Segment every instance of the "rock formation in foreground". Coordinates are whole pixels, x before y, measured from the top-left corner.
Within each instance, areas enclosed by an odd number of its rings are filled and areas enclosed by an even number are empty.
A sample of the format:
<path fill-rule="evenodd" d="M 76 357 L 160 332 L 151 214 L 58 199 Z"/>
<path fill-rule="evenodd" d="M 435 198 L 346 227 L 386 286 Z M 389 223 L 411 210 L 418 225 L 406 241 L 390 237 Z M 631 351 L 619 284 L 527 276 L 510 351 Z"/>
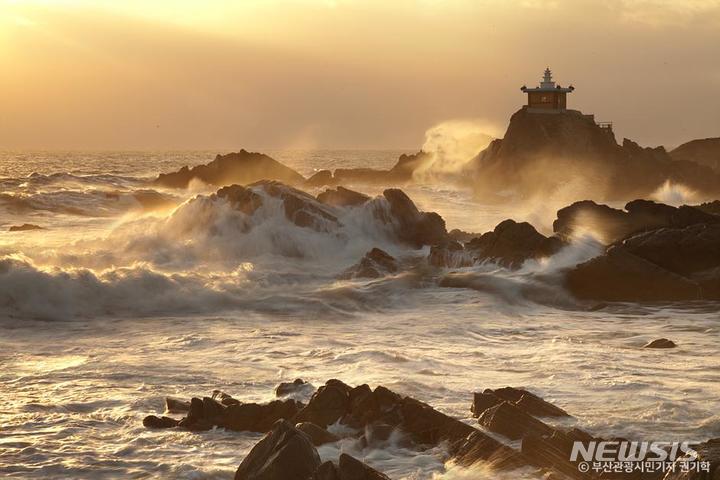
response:
<path fill-rule="evenodd" d="M 425 456 L 427 449 L 443 446 L 447 453 L 447 459 L 460 466 L 470 468 L 479 463 L 498 471 L 511 471 L 521 468 L 535 470 L 542 478 L 588 480 L 598 478 L 619 478 L 653 480 L 698 480 L 711 477 L 696 476 L 692 473 L 648 473 L 638 476 L 637 472 L 608 475 L 579 469 L 579 461 L 571 461 L 573 442 L 580 442 L 586 449 L 590 442 L 604 440 L 576 427 L 557 427 L 548 422 L 548 418 L 572 418 L 565 410 L 524 389 L 507 387 L 475 393 L 470 409 L 481 429 L 446 415 L 416 399 L 398 394 L 382 386 L 371 389 L 367 384 L 353 387 L 333 378 L 314 393 L 307 404 L 295 402 L 290 409 L 277 408 L 277 400 L 268 404 L 244 403 L 218 391 L 211 397 L 191 399 L 186 417 L 179 421 L 168 417 L 148 416 L 143 422 L 147 428 L 184 428 L 199 430 L 195 425 L 202 425 L 206 429 L 216 426 L 234 430 L 262 431 L 267 433 L 242 461 L 236 473 L 235 480 L 383 480 L 389 477 L 345 453 L 335 461 L 321 462 L 315 446 L 342 440 L 326 430 L 331 425 L 341 425 L 345 437 L 353 438 L 366 447 L 381 449 L 386 447 L 390 438 L 403 438 L 405 447 Z M 696 446 L 702 460 L 710 463 L 711 473 L 720 467 L 719 438 Z M 246 419 L 241 424 L 236 421 L 238 417 Z"/>

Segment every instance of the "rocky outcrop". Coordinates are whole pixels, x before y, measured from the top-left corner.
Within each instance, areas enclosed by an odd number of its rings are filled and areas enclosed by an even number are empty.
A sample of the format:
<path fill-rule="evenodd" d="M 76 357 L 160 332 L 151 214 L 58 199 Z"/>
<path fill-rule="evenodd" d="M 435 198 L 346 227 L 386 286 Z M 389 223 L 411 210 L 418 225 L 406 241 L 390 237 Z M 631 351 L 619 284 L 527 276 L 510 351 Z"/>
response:
<path fill-rule="evenodd" d="M 275 389 L 275 395 L 278 397 L 282 397 L 302 392 L 306 392 L 315 388 L 312 385 L 297 377 L 293 382 L 283 382 L 278 385 Z"/>
<path fill-rule="evenodd" d="M 223 198 L 229 202 L 233 208 L 239 210 L 248 215 L 252 215 L 262 204 L 262 197 L 251 189 L 238 185 L 232 185 L 221 188 L 214 194 L 219 198 Z"/>
<path fill-rule="evenodd" d="M 720 194 L 720 174 L 709 167 L 691 161 L 675 160 L 662 147 L 644 148 L 626 138 L 619 146 L 612 132 L 597 125 L 592 115 L 585 115 L 578 111 L 542 112 L 525 107 L 513 114 L 503 139 L 494 141 L 472 161 L 477 194 L 495 200 L 495 192 L 512 189 L 519 195 L 538 195 L 580 182 L 583 193 L 601 199 L 646 197 L 666 182 L 681 184 L 707 195 Z"/>
<path fill-rule="evenodd" d="M 269 195 L 282 200 L 286 218 L 298 226 L 311 229 L 322 232 L 331 232 L 339 226 L 339 222 L 334 211 L 327 206 L 319 202 L 312 196 L 304 192 L 279 182 L 263 180 L 249 185 L 249 187 L 254 187 L 262 190 Z"/>
<path fill-rule="evenodd" d="M 329 443 L 333 443 L 339 441 L 339 437 L 329 432 L 325 429 L 311 422 L 301 422 L 294 427 L 307 435 L 315 446 L 320 446 Z"/>
<path fill-rule="evenodd" d="M 635 200 L 626 204 L 624 211 L 604 205 L 600 205 L 592 201 L 584 200 L 575 203 L 558 211 L 557 218 L 553 224 L 553 232 L 565 238 L 569 238 L 580 232 L 587 231 L 599 236 L 607 244 L 611 244 L 637 233 L 664 227 L 681 228 L 698 224 L 713 224 L 720 223 L 720 217 L 694 207 L 682 206 L 678 208 L 667 205 L 646 200 Z"/>
<path fill-rule="evenodd" d="M 680 275 L 670 272 L 619 247 L 613 246 L 604 254 L 579 265 L 566 273 L 565 286 L 576 298 L 593 300 L 649 302 L 664 301 L 687 301 L 702 299 L 700 285 Z"/>
<path fill-rule="evenodd" d="M 320 457 L 308 437 L 285 420 L 281 420 L 274 424 L 271 431 L 261 440 L 256 444 L 237 469 L 234 480 L 307 480 L 311 477 L 321 464 Z"/>
<path fill-rule="evenodd" d="M 350 190 L 340 186 L 335 189 L 327 189 L 317 196 L 317 200 L 322 203 L 333 206 L 340 207 L 354 206 L 361 205 L 370 200 L 370 197 L 364 194 Z"/>
<path fill-rule="evenodd" d="M 350 267 L 339 276 L 340 279 L 365 278 L 378 278 L 389 274 L 396 273 L 399 269 L 397 260 L 386 252 L 378 248 L 373 248 L 356 264 Z"/>
<path fill-rule="evenodd" d="M 360 168 L 338 169 L 334 171 L 332 179 L 328 181 L 328 185 L 340 183 L 353 184 L 376 184 L 387 185 L 402 184 L 410 182 L 415 171 L 426 162 L 431 161 L 431 155 L 422 151 L 412 155 L 402 154 L 395 165 L 390 170 L 384 170 L 369 168 Z"/>
<path fill-rule="evenodd" d="M 530 415 L 537 417 L 569 417 L 570 415 L 564 410 L 544 400 L 540 397 L 526 390 L 510 387 L 504 387 L 496 390 L 487 389 L 482 392 L 475 392 L 471 409 L 474 416 L 477 417 L 489 408 L 494 407 L 504 402 L 510 403 Z"/>
<path fill-rule="evenodd" d="M 712 168 L 716 171 L 720 172 L 720 137 L 709 138 L 693 140 L 677 147 L 669 153 L 673 160 L 692 162 Z"/>
<path fill-rule="evenodd" d="M 643 348 L 663 349 L 672 348 L 676 348 L 677 346 L 673 341 L 666 338 L 659 338 L 661 339 L 656 339 L 646 344 Z"/>
<path fill-rule="evenodd" d="M 539 233 L 533 226 L 526 222 L 519 223 L 509 219 L 498 224 L 492 232 L 487 232 L 480 237 L 472 240 L 465 245 L 466 250 L 471 251 L 475 259 L 481 261 L 488 260 L 495 261 L 501 265 L 511 268 L 516 268 L 529 259 L 534 259 L 546 257 L 556 253 L 565 243 L 556 237 L 547 237 Z"/>
<path fill-rule="evenodd" d="M 305 186 L 311 187 L 315 187 L 328 186 L 337 183 L 333 176 L 332 172 L 329 170 L 320 170 L 314 174 L 305 181 Z"/>
<path fill-rule="evenodd" d="M 386 189 L 383 194 L 389 205 L 389 213 L 379 209 L 375 215 L 382 221 L 393 224 L 396 234 L 401 241 L 417 248 L 427 245 L 433 245 L 441 243 L 447 239 L 447 232 L 444 219 L 434 212 L 420 212 L 413 202 L 401 189 Z"/>
<path fill-rule="evenodd" d="M 190 168 L 186 166 L 176 172 L 164 174 L 160 174 L 154 183 L 165 187 L 176 188 L 186 188 L 194 178 L 207 184 L 219 186 L 234 184 L 244 185 L 262 180 L 275 180 L 290 184 L 301 184 L 305 179 L 299 173 L 264 154 L 242 151 L 223 155 L 217 155 L 215 159 L 206 165 L 201 165 Z"/>
<path fill-rule="evenodd" d="M 32 231 L 35 230 L 45 230 L 45 228 L 38 226 L 39 225 L 24 223 L 26 224 L 18 225 L 14 225 L 9 227 L 8 231 L 11 232 Z"/>

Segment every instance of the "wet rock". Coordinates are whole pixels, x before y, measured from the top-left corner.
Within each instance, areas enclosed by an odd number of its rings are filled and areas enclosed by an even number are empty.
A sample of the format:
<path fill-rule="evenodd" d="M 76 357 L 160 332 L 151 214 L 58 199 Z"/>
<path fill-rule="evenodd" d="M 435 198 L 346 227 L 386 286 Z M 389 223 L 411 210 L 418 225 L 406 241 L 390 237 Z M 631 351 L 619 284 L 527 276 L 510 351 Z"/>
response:
<path fill-rule="evenodd" d="M 474 263 L 472 258 L 467 253 L 463 247 L 459 242 L 453 240 L 447 241 L 439 245 L 432 246 L 428 258 L 428 262 L 434 266 L 444 268 L 458 268 L 470 266 Z"/>
<path fill-rule="evenodd" d="M 397 163 L 389 170 L 365 168 L 335 169 L 333 177 L 334 182 L 344 183 L 385 184 L 402 184 L 412 181 L 413 173 L 421 166 L 432 159 L 431 155 L 421 151 L 415 154 L 410 155 L 404 154 L 399 157 Z"/>
<path fill-rule="evenodd" d="M 235 475 L 235 480 L 308 480 L 318 468 L 321 462 L 318 454 L 307 436 L 295 428 L 285 420 L 280 420 L 274 424 L 271 431 L 259 442 L 253 448 L 240 465 Z"/>
<path fill-rule="evenodd" d="M 231 185 L 220 189 L 216 193 L 217 197 L 226 199 L 235 209 L 239 210 L 248 215 L 252 215 L 262 204 L 262 197 L 250 189 L 244 187 L 239 185 Z"/>
<path fill-rule="evenodd" d="M 475 430 L 464 439 L 456 444 L 452 452 L 454 463 L 465 468 L 469 467 L 481 461 L 494 469 L 501 470 L 512 470 L 527 466 L 528 462 L 518 451 L 501 443 L 489 436 L 478 430 Z"/>
<path fill-rule="evenodd" d="M 612 246 L 605 254 L 578 265 L 567 273 L 565 279 L 565 286 L 574 296 L 581 299 L 611 301 L 687 301 L 701 299 L 702 291 L 698 283 L 680 275 L 668 271 L 621 248 Z"/>
<path fill-rule="evenodd" d="M 276 181 L 260 181 L 248 186 L 262 189 L 268 194 L 282 200 L 286 218 L 299 227 L 308 228 L 321 232 L 330 232 L 334 230 L 339 226 L 339 222 L 333 211 L 327 206 L 319 202 L 313 197 L 306 193 Z"/>
<path fill-rule="evenodd" d="M 277 421 L 282 419 L 289 420 L 295 417 L 300 410 L 301 404 L 292 399 L 286 400 L 278 400 L 272 401 L 266 404 L 244 403 L 228 406 L 222 419 L 220 426 L 237 431 L 250 431 L 262 433 L 267 432 Z"/>
<path fill-rule="evenodd" d="M 398 263 L 396 259 L 384 251 L 378 248 L 373 248 L 356 264 L 345 270 L 339 277 L 340 279 L 363 278 L 378 278 L 398 271 Z"/>
<path fill-rule="evenodd" d="M 190 411 L 190 402 L 177 399 L 170 397 L 166 397 L 165 400 L 166 407 L 166 411 L 170 413 L 184 413 Z"/>
<path fill-rule="evenodd" d="M 10 226 L 8 231 L 11 232 L 32 231 L 35 230 L 45 230 L 45 228 L 39 226 L 34 224 L 25 223 L 25 224 L 20 225 L 16 225 Z"/>
<path fill-rule="evenodd" d="M 370 197 L 364 194 L 350 190 L 339 185 L 335 190 L 328 189 L 318 195 L 317 200 L 324 204 L 339 207 L 354 206 L 361 205 L 368 201 Z"/>
<path fill-rule="evenodd" d="M 553 255 L 566 244 L 557 237 L 547 237 L 539 233 L 533 226 L 526 222 L 518 223 L 509 219 L 498 224 L 492 232 L 487 232 L 480 237 L 472 240 L 465 245 L 466 250 L 470 251 L 476 260 L 491 260 L 509 268 L 518 268 L 528 259 L 541 258 Z"/>
<path fill-rule="evenodd" d="M 644 259 L 671 272 L 686 276 L 720 267 L 720 224 L 697 224 L 683 228 L 664 228 L 632 236 L 624 241 L 621 248 L 632 254 Z"/>
<path fill-rule="evenodd" d="M 160 417 L 153 415 L 148 415 L 143 420 L 143 425 L 147 428 L 159 429 L 168 428 L 173 428 L 179 425 L 179 421 L 169 417 L 165 416 Z"/>
<path fill-rule="evenodd" d="M 275 389 L 275 395 L 278 397 L 286 396 L 298 392 L 310 384 L 299 378 L 298 378 L 291 382 L 283 382 L 278 385 Z"/>
<path fill-rule="evenodd" d="M 443 441 L 447 441 L 451 447 L 464 440 L 477 429 L 465 423 L 441 413 L 424 403 L 406 396 L 402 401 L 399 411 L 401 420 L 400 426 L 404 432 L 411 436 L 415 442 L 424 445 L 435 445 Z"/>
<path fill-rule="evenodd" d="M 546 401 L 540 397 L 526 390 L 512 387 L 503 387 L 492 391 L 496 396 L 507 401 L 512 403 L 530 415 L 541 417 L 569 417 L 570 415 L 564 410 Z"/>
<path fill-rule="evenodd" d="M 314 174 L 305 181 L 305 185 L 311 187 L 318 187 L 328 185 L 332 185 L 338 182 L 333 178 L 333 173 L 329 170 L 320 170 Z"/>
<path fill-rule="evenodd" d="M 282 181 L 291 184 L 300 184 L 305 180 L 300 174 L 268 156 L 260 153 L 253 153 L 242 150 L 240 152 L 223 155 L 217 155 L 214 160 L 207 164 L 190 168 L 186 166 L 176 172 L 159 175 L 154 184 L 156 184 L 172 188 L 187 188 L 192 179 L 197 179 L 207 184 L 220 186 L 234 184 L 244 185 L 265 179 Z"/>
<path fill-rule="evenodd" d="M 514 404 L 505 401 L 484 411 L 479 418 L 479 423 L 489 430 L 502 435 L 512 440 L 518 440 L 529 434 L 540 435 L 540 436 L 552 434 L 552 428 L 527 413 Z"/>
<path fill-rule="evenodd" d="M 133 197 L 141 206 L 143 210 L 148 211 L 168 209 L 174 207 L 180 202 L 179 198 L 172 196 L 163 194 L 153 190 L 137 190 L 133 192 Z"/>
<path fill-rule="evenodd" d="M 481 236 L 481 234 L 475 233 L 466 232 L 458 229 L 452 229 L 448 234 L 449 238 L 457 242 L 465 243 L 470 241 L 473 239 Z"/>
<path fill-rule="evenodd" d="M 441 243 L 448 237 L 444 220 L 435 212 L 420 212 L 410 198 L 402 191 L 398 189 L 387 189 L 382 193 L 388 203 L 392 220 L 396 227 L 396 234 L 400 240 L 417 248 L 427 245 L 433 245 Z"/>
<path fill-rule="evenodd" d="M 219 401 L 222 405 L 227 406 L 234 405 L 242 403 L 230 395 L 222 391 L 218 390 L 214 390 L 212 393 L 212 399 Z"/>
<path fill-rule="evenodd" d="M 331 461 L 326 461 L 319 466 L 317 470 L 313 474 L 311 480 L 340 480 L 339 473 L 335 464 Z"/>
<path fill-rule="evenodd" d="M 307 405 L 297 413 L 293 420 L 295 423 L 310 422 L 324 428 L 336 422 L 348 412 L 350 387 L 336 380 L 330 380 L 314 394 Z"/>
<path fill-rule="evenodd" d="M 643 348 L 667 349 L 668 348 L 675 348 L 678 346 L 674 342 L 666 338 L 659 338 L 661 339 L 656 339 L 646 344 Z"/>
<path fill-rule="evenodd" d="M 347 454 L 344 453 L 340 455 L 338 468 L 339 480 L 389 480 L 389 477 Z"/>
<path fill-rule="evenodd" d="M 686 455 L 676 460 L 675 471 L 671 471 L 667 473 L 663 480 L 716 480 L 720 479 L 720 438 L 716 438 L 690 447 L 697 452 L 697 462 L 709 462 L 709 472 L 703 471 L 692 471 L 693 469 L 683 468 L 683 462 L 694 462 L 688 465 L 696 465 L 690 455 Z M 684 470 L 691 470 L 691 471 L 682 471 Z"/>
<path fill-rule="evenodd" d="M 530 434 L 523 437 L 521 447 L 521 451 L 525 459 L 533 465 L 554 471 L 573 479 L 582 480 L 594 478 L 591 474 L 581 472 L 578 467 L 578 462 L 571 462 L 572 440 L 586 441 L 585 438 L 567 436 L 558 432 L 554 432 L 549 436 L 544 437 L 534 434 Z"/>
<path fill-rule="evenodd" d="M 307 435 L 315 446 L 320 446 L 329 443 L 339 442 L 340 438 L 315 424 L 310 422 L 301 422 L 294 427 Z"/>
<path fill-rule="evenodd" d="M 635 200 L 626 204 L 625 211 L 598 204 L 588 200 L 573 203 L 573 204 L 558 211 L 557 218 L 553 224 L 553 231 L 563 237 L 571 237 L 578 231 L 589 231 L 599 235 L 606 244 L 612 244 L 638 233 L 654 230 L 664 227 L 681 228 L 702 223 L 707 224 L 720 223 L 720 217 L 705 212 L 695 207 L 683 206 L 678 208 L 646 200 Z"/>

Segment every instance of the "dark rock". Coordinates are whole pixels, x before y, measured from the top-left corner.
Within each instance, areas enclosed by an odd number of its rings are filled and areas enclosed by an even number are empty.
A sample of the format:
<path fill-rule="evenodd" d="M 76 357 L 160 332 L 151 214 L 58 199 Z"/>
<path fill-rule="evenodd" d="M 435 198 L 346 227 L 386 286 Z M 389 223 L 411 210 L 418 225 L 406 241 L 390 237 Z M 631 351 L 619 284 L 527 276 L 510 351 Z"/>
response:
<path fill-rule="evenodd" d="M 153 415 L 148 415 L 143 420 L 143 425 L 147 428 L 159 429 L 168 428 L 173 428 L 179 425 L 179 421 L 169 417 L 164 416 L 160 417 Z"/>
<path fill-rule="evenodd" d="M 135 190 L 132 195 L 134 199 L 138 202 L 144 211 L 148 211 L 168 209 L 176 206 L 181 201 L 176 197 L 163 194 L 154 190 Z"/>
<path fill-rule="evenodd" d="M 448 234 L 449 238 L 455 241 L 463 243 L 469 242 L 471 240 L 480 236 L 481 234 L 467 232 L 457 229 L 452 229 Z"/>
<path fill-rule="evenodd" d="M 341 480 L 337 471 L 337 467 L 332 461 L 327 461 L 322 463 L 314 473 L 311 480 Z"/>
<path fill-rule="evenodd" d="M 666 338 L 659 338 L 661 339 L 656 339 L 646 344 L 643 348 L 667 349 L 668 348 L 675 348 L 678 346 L 674 342 Z"/>
<path fill-rule="evenodd" d="M 336 422 L 348 412 L 350 387 L 340 382 L 330 380 L 324 386 L 320 387 L 310 400 L 307 406 L 300 410 L 294 418 L 294 423 L 311 422 L 323 428 L 324 428 Z"/>
<path fill-rule="evenodd" d="M 294 400 L 290 399 L 286 400 L 276 400 L 266 404 L 246 403 L 231 405 L 227 407 L 220 426 L 237 431 L 250 431 L 262 433 L 267 432 L 277 421 L 282 419 L 289 420 L 294 418 L 300 410 L 300 404 Z"/>
<path fill-rule="evenodd" d="M 338 182 L 333 178 L 333 173 L 329 170 L 320 170 L 314 174 L 305 181 L 305 185 L 311 187 L 318 187 L 328 185 L 332 185 Z"/>
<path fill-rule="evenodd" d="M 457 241 L 451 240 L 438 245 L 432 246 L 428 258 L 428 262 L 434 266 L 444 268 L 458 268 L 470 266 L 474 263 L 470 255 L 466 252 L 463 246 Z"/>
<path fill-rule="evenodd" d="M 570 110 L 549 114 L 524 107 L 513 115 L 503 139 L 494 141 L 471 162 L 477 195 L 495 196 L 495 192 L 511 188 L 520 195 L 541 197 L 545 193 L 585 179 L 583 189 L 595 198 L 615 199 L 648 196 L 667 181 L 684 185 L 705 195 L 713 195 L 720 192 L 720 174 L 709 167 L 685 160 L 675 160 L 662 147 L 643 148 L 626 138 L 622 146 L 618 145 L 612 131 L 597 126 L 593 116 Z"/>
<path fill-rule="evenodd" d="M 212 399 L 219 401 L 222 405 L 227 406 L 234 405 L 242 403 L 230 395 L 226 393 L 219 390 L 214 390 L 212 393 Z"/>
<path fill-rule="evenodd" d="M 240 465 L 235 475 L 235 480 L 308 480 L 318 468 L 321 462 L 318 454 L 307 436 L 295 428 L 285 420 L 280 420 L 274 424 L 271 431 L 261 440 L 256 444 Z"/>
<path fill-rule="evenodd" d="M 184 413 L 190 411 L 190 402 L 177 399 L 170 397 L 166 397 L 165 401 L 166 407 L 166 411 L 170 413 Z"/>
<path fill-rule="evenodd" d="M 389 480 L 389 477 L 358 460 L 344 453 L 340 455 L 338 468 L 339 478 L 341 480 Z"/>
<path fill-rule="evenodd" d="M 713 215 L 720 216 L 720 200 L 715 200 L 711 202 L 706 202 L 699 205 L 694 206 L 694 208 Z"/>
<path fill-rule="evenodd" d="M 664 228 L 636 235 L 625 240 L 621 248 L 630 253 L 672 272 L 689 277 L 693 274 L 720 267 L 720 224 L 698 224 L 684 228 Z"/>
<path fill-rule="evenodd" d="M 704 139 L 696 139 L 681 145 L 669 152 L 673 160 L 686 161 L 692 162 L 710 167 L 716 171 L 720 171 L 720 138 L 706 138 Z"/>
<path fill-rule="evenodd" d="M 187 188 L 192 179 L 198 179 L 205 183 L 220 186 L 234 184 L 244 185 L 264 179 L 281 181 L 292 184 L 298 184 L 304 181 L 303 177 L 297 172 L 287 167 L 266 155 L 258 153 L 253 153 L 242 150 L 240 152 L 223 155 L 217 155 L 215 159 L 208 164 L 189 168 L 185 166 L 176 172 L 159 175 L 155 183 L 164 186 L 174 188 Z"/>
<path fill-rule="evenodd" d="M 591 201 L 585 200 L 573 204 L 558 211 L 557 218 L 553 224 L 553 230 L 559 235 L 566 238 L 573 236 L 577 231 L 589 231 L 599 235 L 604 243 L 611 244 L 629 237 L 635 234 L 665 227 L 683 228 L 692 225 L 707 223 L 720 223 L 720 217 L 708 213 L 694 207 L 684 206 L 678 208 L 646 200 L 636 200 L 628 203 L 625 207 L 626 211 L 612 208 L 605 205 L 599 205 Z"/>
<path fill-rule="evenodd" d="M 400 156 L 397 163 L 389 170 L 384 170 L 368 168 L 335 169 L 333 177 L 334 182 L 344 183 L 385 184 L 403 184 L 411 181 L 414 173 L 417 169 L 431 159 L 431 155 L 421 151 L 415 154 L 411 155 L 404 154 Z"/>
<path fill-rule="evenodd" d="M 510 268 L 519 268 L 527 259 L 537 259 L 553 255 L 566 244 L 557 237 L 547 237 L 539 233 L 533 226 L 526 222 L 518 223 L 512 220 L 505 220 L 496 226 L 494 230 L 472 240 L 465 245 L 466 250 L 471 251 L 476 260 L 489 260 L 496 261 L 501 265 Z"/>
<path fill-rule="evenodd" d="M 318 446 L 339 441 L 340 438 L 324 429 L 310 422 L 301 422 L 294 427 L 306 434 L 312 441 L 313 445 Z"/>
<path fill-rule="evenodd" d="M 385 275 L 398 272 L 398 264 L 396 259 L 384 251 L 378 248 L 373 248 L 356 264 L 345 270 L 339 277 L 340 279 L 363 278 L 378 278 Z"/>
<path fill-rule="evenodd" d="M 578 467 L 578 461 L 574 462 L 570 462 L 571 454 L 571 450 L 566 449 L 565 438 L 561 439 L 557 436 L 559 432 L 553 432 L 550 436 L 544 437 L 533 434 L 526 435 L 522 440 L 521 451 L 524 457 L 533 465 L 559 472 L 571 478 L 581 480 L 594 478 L 591 474 L 581 472 Z"/>
<path fill-rule="evenodd" d="M 276 181 L 260 181 L 248 186 L 262 189 L 268 194 L 283 201 L 285 217 L 299 227 L 309 228 L 321 232 L 330 232 L 339 226 L 339 222 L 333 211 L 327 206 L 319 202 L 309 194 L 288 186 Z"/>
<path fill-rule="evenodd" d="M 417 443 L 424 445 L 435 445 L 442 441 L 448 441 L 451 453 L 455 445 L 464 440 L 477 429 L 465 423 L 441 413 L 424 403 L 406 396 L 402 401 L 399 411 L 401 420 L 400 428 Z"/>
<path fill-rule="evenodd" d="M 492 391 L 496 396 L 512 403 L 530 415 L 541 417 L 569 417 L 570 415 L 564 410 L 546 401 L 540 397 L 526 390 L 512 387 L 503 387 Z"/>
<path fill-rule="evenodd" d="M 488 389 L 482 392 L 475 392 L 473 396 L 473 402 L 471 406 L 471 411 L 474 417 L 479 417 L 484 411 L 501 403 L 503 399 L 499 397 L 491 390 Z"/>
<path fill-rule="evenodd" d="M 677 460 L 674 470 L 667 473 L 663 480 L 716 480 L 720 479 L 720 438 L 715 438 L 697 445 L 691 445 L 691 448 L 697 452 L 697 462 L 709 462 L 709 472 L 701 471 L 695 471 L 691 468 L 687 472 L 683 467 L 683 462 L 688 462 L 690 466 L 697 465 L 694 459 L 689 455 L 685 455 Z"/>
<path fill-rule="evenodd" d="M 335 190 L 328 189 L 318 195 L 317 200 L 324 204 L 339 207 L 354 206 L 361 205 L 368 201 L 370 197 L 364 194 L 347 189 L 339 185 Z"/>
<path fill-rule="evenodd" d="M 252 215 L 262 204 L 262 197 L 250 189 L 237 185 L 231 185 L 220 189 L 216 192 L 217 197 L 226 199 L 235 209 L 239 210 L 248 215 Z"/>
<path fill-rule="evenodd" d="M 605 254 L 578 265 L 567 273 L 565 279 L 565 286 L 576 298 L 591 300 L 618 301 L 684 301 L 701 299 L 702 292 L 698 283 L 664 269 L 619 247 L 610 247 Z"/>
<path fill-rule="evenodd" d="M 387 189 L 382 193 L 389 205 L 390 214 L 396 227 L 396 234 L 400 240 L 417 248 L 427 245 L 433 245 L 441 243 L 448 238 L 444 220 L 437 214 L 433 212 L 420 212 L 412 201 L 405 193 L 398 189 Z"/>
<path fill-rule="evenodd" d="M 31 231 L 34 230 L 45 230 L 45 228 L 38 226 L 39 225 L 24 223 L 26 224 L 18 225 L 14 225 L 9 227 L 9 232 Z"/>
<path fill-rule="evenodd" d="M 292 382 L 283 382 L 278 385 L 275 389 L 275 396 L 280 397 L 285 396 L 290 394 L 295 393 L 303 389 L 308 383 L 301 379 L 297 378 Z"/>
<path fill-rule="evenodd" d="M 495 469 L 500 470 L 513 470 L 522 467 L 526 467 L 528 463 L 519 452 L 510 447 L 506 446 L 489 436 L 478 430 L 475 430 L 464 439 L 457 443 L 453 451 L 453 461 L 458 465 L 467 468 L 481 461 Z"/>
<path fill-rule="evenodd" d="M 512 440 L 518 440 L 529 434 L 540 435 L 550 435 L 552 432 L 552 428 L 525 412 L 515 405 L 508 402 L 503 402 L 484 411 L 479 418 L 479 423 L 489 430 L 502 435 Z"/>

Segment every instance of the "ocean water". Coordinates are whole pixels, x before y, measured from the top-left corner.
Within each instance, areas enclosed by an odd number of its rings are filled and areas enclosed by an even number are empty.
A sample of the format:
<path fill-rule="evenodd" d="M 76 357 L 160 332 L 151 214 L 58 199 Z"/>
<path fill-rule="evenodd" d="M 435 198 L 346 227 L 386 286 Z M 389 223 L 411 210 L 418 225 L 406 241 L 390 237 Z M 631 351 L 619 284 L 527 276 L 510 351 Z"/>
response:
<path fill-rule="evenodd" d="M 720 436 L 720 305 L 711 303 L 646 305 L 616 304 L 594 312 L 574 300 L 560 288 L 561 270 L 600 252 L 592 238 L 584 238 L 544 262 L 529 262 L 514 273 L 493 265 L 451 270 L 429 268 L 424 260 L 429 251 L 402 247 L 361 208 L 341 212 L 342 229 L 329 235 L 301 229 L 288 222 L 272 202 L 268 202 L 250 219 L 220 203 L 202 199 L 215 189 L 195 184 L 190 191 L 163 190 L 148 183 L 157 173 L 210 161 L 215 152 L 6 152 L 0 154 L 0 365 L 0 478 L 139 478 L 228 479 L 261 435 L 217 430 L 199 433 L 144 429 L 142 417 L 163 412 L 165 396 L 188 398 L 221 389 L 244 401 L 269 401 L 276 383 L 301 377 L 317 386 L 335 377 L 351 384 L 383 385 L 426 402 L 451 415 L 472 422 L 469 409 L 473 391 L 509 385 L 528 388 L 569 411 L 575 418 L 564 422 L 600 435 L 642 439 L 700 441 Z M 556 205 L 483 205 L 474 201 L 471 193 L 448 184 L 422 184 L 403 188 L 422 209 L 440 212 L 449 228 L 485 232 L 505 218 L 529 221 L 548 232 Z M 374 451 L 348 440 L 320 449 L 325 460 L 347 451 L 397 479 L 535 478 L 532 472 L 497 474 L 481 467 L 465 471 L 448 465 L 442 447 L 419 454 L 397 445 Z M 319 169 L 357 166 L 390 167 L 402 151 L 267 151 L 271 156 L 307 175 Z M 375 280 L 340 281 L 337 275 L 377 245 L 401 260 L 401 274 Z M 672 338 L 680 347 L 667 351 L 641 349 L 644 343 L 658 337 Z M 46 229 L 11 233 L 8 227 L 27 222 Z M 383 187 L 351 186 L 377 196 Z M 440 287 L 448 278 L 456 288 Z"/>

